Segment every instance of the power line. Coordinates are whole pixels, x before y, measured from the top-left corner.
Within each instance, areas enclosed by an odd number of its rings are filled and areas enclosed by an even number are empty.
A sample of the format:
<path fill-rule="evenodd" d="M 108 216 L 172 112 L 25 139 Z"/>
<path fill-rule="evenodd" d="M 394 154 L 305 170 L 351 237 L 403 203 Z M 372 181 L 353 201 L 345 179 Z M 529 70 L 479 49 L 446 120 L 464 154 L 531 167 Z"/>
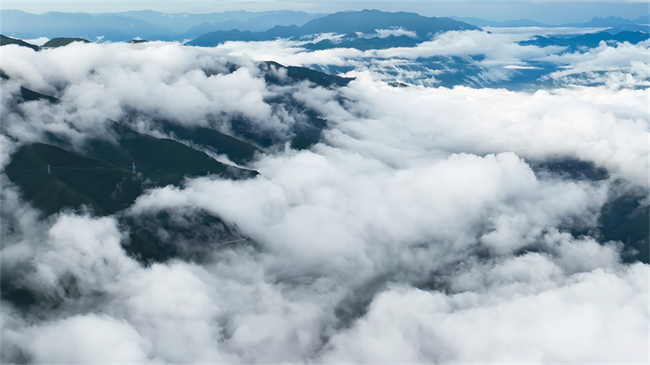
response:
<path fill-rule="evenodd" d="M 4 171 L 6 173 L 17 173 L 34 171 L 43 170 L 48 170 L 48 173 L 51 173 L 51 170 L 55 169 L 62 170 L 62 169 L 69 170 L 83 170 L 92 169 L 97 170 L 106 169 L 113 170 L 117 168 L 113 167 L 60 167 L 48 165 L 47 166 L 39 168 L 26 169 L 22 170 Z"/>
<path fill-rule="evenodd" d="M 244 238 L 240 239 L 224 242 L 217 245 L 214 247 L 217 247 L 232 243 L 243 241 L 249 239 L 247 238 Z"/>
<path fill-rule="evenodd" d="M 26 172 L 39 170 L 43 170 L 47 168 L 45 167 L 40 167 L 42 168 L 37 168 L 21 170 L 13 171 L 3 171 L 6 173 L 11 173 Z"/>

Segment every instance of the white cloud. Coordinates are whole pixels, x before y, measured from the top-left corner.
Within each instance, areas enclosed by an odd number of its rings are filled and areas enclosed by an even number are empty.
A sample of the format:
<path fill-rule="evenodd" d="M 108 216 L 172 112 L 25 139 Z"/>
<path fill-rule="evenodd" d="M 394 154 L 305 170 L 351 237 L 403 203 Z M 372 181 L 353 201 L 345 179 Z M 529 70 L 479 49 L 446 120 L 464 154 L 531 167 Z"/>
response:
<path fill-rule="evenodd" d="M 622 264 L 617 243 L 603 245 L 588 237 L 576 238 L 567 232 L 572 227 L 593 228 L 617 178 L 647 193 L 648 153 L 647 91 L 629 88 L 571 87 L 526 93 L 496 89 L 391 87 L 366 70 L 351 72 L 357 79 L 338 91 L 303 84 L 287 87 L 268 87 L 253 60 L 265 59 L 312 63 L 357 65 L 358 59 L 379 54 L 340 49 L 306 53 L 285 41 L 228 44 L 210 49 L 162 43 L 77 45 L 37 53 L 11 46 L 3 47 L 3 69 L 16 80 L 3 82 L 1 115 L 6 128 L 0 142 L 3 164 L 19 142 L 37 141 L 45 130 L 69 134 L 76 141 L 101 132 L 107 118 L 117 119 L 134 110 L 151 119 L 162 116 L 200 125 L 212 114 L 245 115 L 263 128 L 285 130 L 292 119 L 264 102 L 267 96 L 289 95 L 328 121 L 322 142 L 307 150 L 278 149 L 250 164 L 262 174 L 252 180 L 232 181 L 206 177 L 188 180 L 185 186 L 151 189 L 123 214 L 136 219 L 160 212 L 207 212 L 237 226 L 251 244 L 216 246 L 221 242 L 206 242 L 206 259 L 195 262 L 172 261 L 144 266 L 125 254 L 126 232 L 115 217 L 99 218 L 68 212 L 41 221 L 36 211 L 20 200 L 19 192 L 2 176 L 3 276 L 36 292 L 44 307 L 31 309 L 30 321 L 7 305 L 1 310 L 3 359 L 57 362 L 269 362 L 360 361 L 535 362 L 647 361 L 648 264 Z M 533 57 L 547 57 L 552 50 L 512 45 L 516 36 L 456 31 L 414 48 L 379 51 L 408 59 L 429 54 L 468 56 L 476 46 L 497 64 Z M 529 163 L 567 157 L 587 161 L 607 169 L 613 178 L 597 182 L 579 181 L 534 172 Z M 619 51 L 600 63 L 614 64 L 639 51 L 626 45 L 565 57 L 575 65 Z M 12 99 L 19 91 L 18 82 L 63 99 L 58 106 L 36 101 L 13 106 Z M 223 73 L 229 61 L 243 66 L 232 74 Z M 627 62 L 642 76 L 645 61 Z"/>
<path fill-rule="evenodd" d="M 424 58 L 435 56 L 455 56 L 484 55 L 489 59 L 495 61 L 504 61 L 536 58 L 560 52 L 564 47 L 552 46 L 542 48 L 534 46 L 521 46 L 514 42 L 525 39 L 521 35 L 513 34 L 491 34 L 481 31 L 451 31 L 437 35 L 430 41 L 421 43 L 411 48 L 398 48 L 376 51 L 376 55 L 380 57 L 402 57 L 412 59 L 420 57 Z"/>
<path fill-rule="evenodd" d="M 136 330 L 127 323 L 107 316 L 88 315 L 76 316 L 38 326 L 29 327 L 24 333 L 14 333 L 10 331 L 4 334 L 12 341 L 22 343 L 24 347 L 30 354 L 30 360 L 39 363 L 59 362 L 64 363 L 90 363 L 103 362 L 120 363 L 124 362 L 135 363 L 148 363 L 146 349 L 151 345 Z"/>
<path fill-rule="evenodd" d="M 493 268 L 483 275 L 507 277 L 494 282 L 485 293 L 467 292 L 447 295 L 398 286 L 378 295 L 371 304 L 368 314 L 352 328 L 334 337 L 327 352 L 320 360 L 326 362 L 382 362 L 386 361 L 466 363 L 473 362 L 573 363 L 608 362 L 644 363 L 648 361 L 647 266 L 638 264 L 620 272 L 600 271 L 564 277 L 559 269 L 545 257 L 535 254 L 509 260 Z M 523 295 L 518 284 L 531 288 L 524 277 L 511 276 L 512 270 L 528 275 L 535 271 L 534 281 L 547 286 Z"/>
<path fill-rule="evenodd" d="M 300 66 L 318 65 L 323 67 L 332 66 L 350 66 L 357 70 L 366 69 L 371 70 L 381 77 L 386 78 L 392 72 L 406 72 L 403 68 L 409 69 L 418 68 L 417 59 L 421 58 L 457 56 L 455 57 L 486 56 L 481 60 L 468 63 L 486 69 L 481 75 L 488 84 L 511 79 L 514 69 L 525 69 L 527 61 L 540 61 L 558 65 L 568 65 L 567 69 L 550 74 L 551 78 L 565 84 L 585 84 L 602 83 L 624 87 L 642 86 L 647 84 L 647 42 L 642 42 L 636 45 L 626 43 L 615 46 L 602 45 L 582 53 L 561 53 L 567 47 L 559 46 L 540 47 L 529 45 L 520 46 L 517 42 L 526 40 L 535 35 L 574 34 L 596 32 L 599 28 L 499 28 L 493 33 L 478 31 L 453 31 L 436 35 L 432 40 L 420 43 L 415 47 L 409 47 L 362 51 L 349 48 L 338 48 L 314 51 L 307 51 L 299 47 L 306 42 L 279 40 L 267 42 L 229 42 L 218 47 L 241 56 L 247 55 L 257 60 L 273 60 L 284 64 Z M 592 76 L 585 80 L 566 77 L 574 74 L 595 71 L 604 71 L 609 72 L 604 76 Z M 409 77 L 404 73 L 403 78 L 416 80 L 423 84 L 427 84 L 419 77 Z M 398 60 L 407 67 L 397 68 L 393 67 Z M 391 65 L 381 66 L 382 61 Z M 436 71 L 428 71 L 433 77 Z"/>
<path fill-rule="evenodd" d="M 646 93 L 642 90 L 611 91 L 604 88 L 559 89 L 554 91 L 539 91 L 534 94 L 497 90 L 457 87 L 453 89 L 416 87 L 404 89 L 393 88 L 382 83 L 372 82 L 366 74 L 360 74 L 358 79 L 343 94 L 348 98 L 356 101 L 351 107 L 352 112 L 362 114 L 364 118 L 337 118 L 338 127 L 326 135 L 335 145 L 380 158 L 373 151 L 371 140 L 379 139 L 382 143 L 410 150 L 422 157 L 439 151 L 452 152 L 469 152 L 479 154 L 512 151 L 527 159 L 544 159 L 562 155 L 591 161 L 615 174 L 642 186 L 647 186 L 647 148 L 648 126 Z M 405 156 L 392 153 L 383 159 L 388 163 L 398 163 Z M 395 140 L 395 136 L 414 136 L 406 141 Z M 598 99 L 589 99 L 598 94 Z"/>
<path fill-rule="evenodd" d="M 49 41 L 49 38 L 45 37 L 41 37 L 34 39 L 30 39 L 24 40 L 28 43 L 33 44 L 38 46 L 42 46 L 43 45 Z"/>
<path fill-rule="evenodd" d="M 375 31 L 378 37 L 381 38 L 386 38 L 390 36 L 397 36 L 395 37 L 403 36 L 407 36 L 411 38 L 417 38 L 417 34 L 416 33 L 412 31 L 406 30 L 400 27 L 401 28 L 391 29 L 376 29 Z"/>
<path fill-rule="evenodd" d="M 613 46 L 601 41 L 600 45 L 585 52 L 566 53 L 561 55 L 552 55 L 540 59 L 558 64 L 564 64 L 568 66 L 547 76 L 549 78 L 560 82 L 567 78 L 572 83 L 583 84 L 603 83 L 610 87 L 622 88 L 646 87 L 650 85 L 650 72 L 648 71 L 650 64 L 647 56 L 650 51 L 650 41 L 641 42 L 635 45 L 626 42 L 617 44 Z"/>

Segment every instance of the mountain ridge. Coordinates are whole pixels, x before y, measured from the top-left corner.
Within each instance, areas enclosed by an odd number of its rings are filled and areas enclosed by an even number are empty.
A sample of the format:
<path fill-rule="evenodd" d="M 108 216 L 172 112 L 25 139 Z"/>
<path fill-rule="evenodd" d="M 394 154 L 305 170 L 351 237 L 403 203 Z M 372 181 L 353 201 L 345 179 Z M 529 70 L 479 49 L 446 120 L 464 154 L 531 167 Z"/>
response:
<path fill-rule="evenodd" d="M 633 20 L 625 18 L 613 16 L 605 17 L 593 17 L 589 22 L 577 22 L 558 24 L 550 24 L 527 19 L 499 21 L 494 21 L 473 17 L 462 17 L 452 16 L 449 18 L 456 20 L 465 22 L 476 26 L 485 27 L 546 27 L 550 28 L 569 27 L 583 28 L 594 27 L 628 27 L 638 25 L 647 24 L 650 20 L 650 15 L 646 15 Z"/>
<path fill-rule="evenodd" d="M 341 12 L 328 15 L 324 17 L 315 19 L 299 27 L 295 26 L 289 27 L 277 26 L 265 32 L 242 32 L 238 30 L 210 32 L 184 44 L 187 45 L 209 47 L 218 45 L 227 41 L 264 41 L 273 40 L 279 37 L 296 39 L 306 35 L 325 33 L 347 34 L 357 32 L 365 33 L 374 32 L 378 29 L 404 29 L 416 33 L 419 39 L 424 40 L 430 34 L 452 30 L 480 30 L 480 28 L 466 23 L 447 18 L 425 17 L 415 13 L 399 12 L 393 13 L 367 9 L 359 12 Z"/>
<path fill-rule="evenodd" d="M 230 26 L 239 27 L 245 27 L 255 30 L 268 29 L 278 24 L 285 25 L 297 23 L 302 24 L 309 18 L 317 17 L 321 14 L 311 15 L 303 12 L 279 11 L 255 13 L 251 12 L 233 12 L 185 15 L 181 14 L 169 14 L 149 11 L 93 14 L 83 13 L 48 12 L 41 14 L 33 14 L 18 10 L 9 9 L 3 11 L 2 32 L 7 36 L 24 39 L 33 39 L 41 37 L 71 37 L 102 41 L 126 41 L 138 37 L 151 40 L 178 41 L 188 39 L 187 33 L 190 28 L 196 27 L 206 22 L 210 24 L 216 22 L 231 22 Z M 247 22 L 262 17 L 260 20 Z"/>

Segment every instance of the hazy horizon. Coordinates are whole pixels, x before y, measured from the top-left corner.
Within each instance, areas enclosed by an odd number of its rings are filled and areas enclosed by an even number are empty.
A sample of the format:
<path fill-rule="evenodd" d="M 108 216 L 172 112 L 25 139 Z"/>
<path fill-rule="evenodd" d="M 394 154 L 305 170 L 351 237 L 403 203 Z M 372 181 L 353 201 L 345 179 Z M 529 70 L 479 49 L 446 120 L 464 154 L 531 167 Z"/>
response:
<path fill-rule="evenodd" d="M 0 6 L 2 10 L 18 10 L 36 14 L 40 14 L 53 11 L 75 13 L 113 13 L 148 10 L 167 13 L 188 13 L 192 14 L 215 13 L 234 11 L 245 11 L 256 12 L 289 10 L 311 13 L 333 13 L 343 11 L 357 11 L 367 9 L 374 9 L 393 12 L 400 11 L 414 12 L 426 16 L 446 17 L 450 16 L 467 17 L 474 17 L 492 21 L 518 20 L 524 18 L 553 25 L 575 22 L 586 22 L 595 17 L 617 16 L 630 19 L 634 19 L 650 13 L 649 3 L 643 2 L 573 2 L 485 1 L 481 2 L 475 1 L 452 2 L 444 1 L 417 1 L 413 2 L 373 1 L 335 2 L 313 1 L 269 1 L 247 2 L 235 1 L 213 2 L 209 1 L 197 2 L 179 2 L 175 1 L 147 2 L 73 1 L 69 2 L 51 1 L 4 1 Z"/>

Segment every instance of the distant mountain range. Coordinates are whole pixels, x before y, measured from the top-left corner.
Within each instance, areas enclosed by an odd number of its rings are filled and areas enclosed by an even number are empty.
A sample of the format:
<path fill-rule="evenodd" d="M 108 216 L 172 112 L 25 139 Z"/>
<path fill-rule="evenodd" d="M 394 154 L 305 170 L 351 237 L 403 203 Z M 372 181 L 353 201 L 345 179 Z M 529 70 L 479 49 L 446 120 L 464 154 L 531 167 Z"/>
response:
<path fill-rule="evenodd" d="M 24 39 L 63 37 L 73 37 L 105 41 L 124 41 L 139 37 L 143 39 L 172 41 L 190 39 L 211 31 L 236 29 L 254 31 L 264 31 L 276 26 L 301 25 L 322 15 L 302 12 L 286 11 L 275 11 L 255 13 L 245 11 L 203 14 L 169 14 L 151 11 L 135 11 L 112 14 L 93 14 L 50 12 L 42 14 L 32 14 L 16 10 L 3 10 L 2 32 L 9 36 Z"/>
<path fill-rule="evenodd" d="M 195 38 L 206 33 L 214 31 L 220 31 L 236 29 L 244 31 L 262 32 L 277 26 L 301 26 L 308 22 L 323 15 L 320 14 L 310 14 L 303 12 L 286 12 L 282 13 L 274 12 L 273 13 L 259 16 L 242 21 L 232 20 L 209 23 L 210 22 L 204 22 L 199 25 L 189 28 L 185 34 L 183 39 Z"/>
<path fill-rule="evenodd" d="M 452 19 L 465 22 L 476 26 L 485 27 L 566 27 L 589 28 L 595 27 L 610 28 L 621 28 L 621 30 L 629 30 L 648 31 L 648 25 L 650 22 L 650 15 L 645 15 L 633 20 L 612 16 L 604 18 L 599 17 L 595 17 L 588 22 L 580 23 L 571 23 L 554 25 L 538 22 L 528 19 L 510 20 L 498 22 L 472 17 L 449 17 Z"/>
<path fill-rule="evenodd" d="M 402 28 L 414 32 L 420 40 L 426 38 L 428 34 L 451 30 L 474 29 L 481 27 L 595 27 L 611 28 L 609 32 L 628 31 L 639 31 L 648 32 L 649 14 L 633 20 L 618 17 L 594 18 L 588 22 L 552 25 L 525 19 L 498 22 L 472 17 L 453 17 L 445 18 L 427 17 L 405 12 L 389 13 L 376 10 L 366 10 L 358 12 L 343 12 L 332 14 L 311 14 L 300 11 L 273 11 L 261 12 L 235 11 L 219 13 L 197 14 L 182 13 L 172 14 L 146 10 L 106 14 L 97 14 L 50 12 L 42 14 L 32 14 L 17 10 L 3 10 L 2 33 L 9 37 L 22 39 L 51 38 L 81 38 L 96 42 L 111 41 L 127 41 L 136 38 L 148 40 L 177 41 L 190 41 L 190 45 L 212 46 L 227 41 L 259 41 L 279 38 L 298 38 L 305 35 L 330 32 L 346 35 L 345 41 L 351 46 L 359 49 L 384 48 L 389 44 L 396 46 L 408 46 L 416 43 L 415 38 L 397 35 L 385 42 L 357 36 L 356 32 L 368 34 L 378 29 Z M 334 45 L 325 43 L 309 46 L 315 49 L 329 48 Z M 374 43 L 382 43 L 378 48 Z"/>
<path fill-rule="evenodd" d="M 365 10 L 359 12 L 340 12 L 312 19 L 301 25 L 277 25 L 263 32 L 241 31 L 236 29 L 209 31 L 184 44 L 191 46 L 214 47 L 227 41 L 267 41 L 279 38 L 300 39 L 307 42 L 301 46 L 309 50 L 322 50 L 331 48 L 354 48 L 360 50 L 412 47 L 429 39 L 434 34 L 451 30 L 480 30 L 479 25 L 496 27 L 552 27 L 552 25 L 522 19 L 517 21 L 493 22 L 476 18 L 458 18 L 468 22 L 445 18 L 425 17 L 414 13 Z M 239 12 L 179 16 L 174 14 L 165 17 L 165 14 L 151 11 L 120 13 L 110 15 L 48 13 L 39 15 L 7 10 L 8 15 L 17 15 L 20 17 L 5 16 L 5 24 L 10 28 L 21 17 L 35 17 L 27 24 L 35 30 L 46 27 L 34 19 L 51 19 L 59 22 L 55 29 L 66 29 L 72 33 L 74 28 L 82 25 L 105 37 L 53 37 L 42 48 L 17 38 L 0 35 L 0 45 L 15 44 L 38 50 L 64 46 L 73 42 L 87 42 L 90 40 L 106 40 L 107 34 L 114 41 L 144 42 L 147 35 L 142 33 L 143 29 L 150 32 L 162 32 L 163 26 L 179 30 L 192 23 L 185 18 L 192 18 L 194 22 L 213 18 L 220 21 L 210 23 L 208 21 L 187 30 L 187 34 L 225 26 L 224 24 L 304 21 L 313 16 L 303 12 L 265 12 L 266 13 Z M 643 23 L 650 23 L 648 15 L 632 20 L 619 17 L 595 18 L 585 23 L 564 24 L 563 27 L 594 27 L 608 28 L 607 31 L 591 34 L 544 37 L 542 35 L 520 42 L 521 45 L 549 46 L 548 45 L 565 46 L 567 53 L 579 50 L 580 47 L 598 47 L 599 42 L 628 42 L 633 44 L 649 39 L 648 26 Z M 309 42 L 315 34 L 332 33 L 341 35 L 335 38 Z M 108 30 L 106 24 L 114 21 L 122 30 Z M 447 80 L 453 85 L 474 79 L 468 75 L 464 81 L 453 79 Z M 148 21 L 160 23 L 148 28 Z M 162 39 L 149 33 L 151 40 Z M 464 69 L 471 66 L 460 60 Z M 143 34 L 145 37 L 132 37 L 135 34 Z M 540 75 L 531 71 L 537 79 Z"/>
<path fill-rule="evenodd" d="M 236 30 L 211 32 L 203 35 L 187 43 L 187 45 L 202 46 L 214 46 L 227 41 L 259 41 L 272 40 L 278 38 L 291 38 L 296 39 L 306 35 L 325 33 L 348 34 L 348 38 L 361 38 L 358 33 L 372 34 L 379 30 L 395 30 L 399 29 L 412 32 L 421 41 L 427 39 L 429 35 L 441 32 L 455 30 L 481 30 L 476 26 L 448 18 L 425 17 L 414 13 L 400 12 L 392 13 L 375 10 L 365 10 L 358 12 L 342 12 L 328 15 L 308 22 L 301 27 L 293 26 L 277 26 L 265 32 L 243 32 Z"/>
<path fill-rule="evenodd" d="M 597 47 L 601 41 L 610 42 L 627 42 L 631 44 L 635 44 L 650 39 L 650 33 L 634 31 L 622 31 L 614 34 L 604 31 L 599 33 L 589 34 L 585 34 L 569 37 L 560 37 L 556 36 L 550 37 L 536 36 L 529 40 L 518 42 L 522 45 L 533 45 L 543 47 L 552 45 L 557 46 L 563 46 L 567 47 L 566 52 L 573 52 L 578 51 L 581 47 L 592 48 Z"/>
<path fill-rule="evenodd" d="M 397 70 L 387 72 L 395 77 L 386 81 L 397 81 L 396 86 L 419 82 L 421 75 L 434 75 L 438 85 L 448 87 L 459 85 L 474 87 L 499 87 L 515 90 L 527 89 L 534 85 L 546 85 L 555 81 L 544 77 L 556 71 L 564 65 L 553 62 L 530 60 L 526 62 L 525 67 L 507 67 L 508 78 L 496 80 L 485 77 L 487 69 L 479 64 L 485 55 L 476 54 L 465 57 L 440 55 L 422 58 L 399 67 L 415 73 L 416 77 L 412 78 L 399 74 Z M 314 41 L 303 40 L 299 47 L 311 50 L 320 50 L 334 48 L 352 48 L 363 51 L 385 49 L 395 47 L 413 47 L 426 40 L 414 32 L 401 29 L 394 29 L 387 32 L 380 32 L 370 36 L 355 32 L 333 39 Z M 610 45 L 626 42 L 634 45 L 650 39 L 650 33 L 635 31 L 613 31 L 609 29 L 602 32 L 574 35 L 536 36 L 517 42 L 521 45 L 529 45 L 541 47 L 552 46 L 565 47 L 558 53 L 575 52 L 582 52 L 598 46 L 602 41 Z M 287 67 L 282 73 L 286 72 L 291 80 L 308 80 L 318 85 L 326 87 L 346 84 L 349 80 L 315 72 L 314 70 L 330 74 L 343 74 L 355 68 L 348 65 L 327 65 L 311 64 L 311 69 L 299 67 Z M 203 45 L 210 47 L 227 40 L 263 40 L 270 32 L 259 33 L 233 31 L 229 32 L 213 32 L 188 44 Z M 74 42 L 83 42 L 86 40 L 71 38 L 53 38 L 41 47 L 30 44 L 19 39 L 1 36 L 0 45 L 17 45 L 38 50 L 45 48 L 62 47 Z M 291 142 L 294 147 L 306 146 L 319 139 L 320 128 L 313 128 L 322 122 L 314 118 L 312 125 L 297 126 L 295 132 L 297 137 Z M 241 132 L 241 136 L 252 141 L 263 147 L 273 143 L 269 136 L 251 134 L 246 125 L 235 123 L 233 129 Z M 277 32 L 274 36 L 288 38 L 300 35 L 301 27 L 277 27 L 285 33 Z M 276 77 L 274 73 L 267 73 L 265 78 L 268 83 L 277 84 L 287 82 Z M 270 63 L 261 63 L 262 69 L 283 68 L 279 65 Z M 142 41 L 132 39 L 133 43 Z"/>
<path fill-rule="evenodd" d="M 311 14 L 299 11 L 290 11 L 286 10 L 280 11 L 251 12 L 247 11 L 232 11 L 220 13 L 197 14 L 183 13 L 176 13 L 172 14 L 147 10 L 116 13 L 118 15 L 146 21 L 152 24 L 156 24 L 167 28 L 176 34 L 183 34 L 186 36 L 191 34 L 200 35 L 210 31 L 236 29 L 254 31 L 264 31 L 278 25 L 295 25 L 299 26 L 313 19 L 326 15 L 327 14 Z M 202 28 L 206 30 L 198 34 L 191 29 Z"/>
<path fill-rule="evenodd" d="M 106 40 L 115 41 L 124 41 L 139 37 L 146 39 L 174 40 L 174 38 L 168 28 L 141 20 L 112 14 L 106 15 L 98 15 L 92 14 L 50 12 L 36 15 L 15 10 L 3 10 L 3 19 L 2 30 L 5 35 L 23 39 L 32 39 L 42 37 L 52 38 L 59 37 L 67 37 L 82 38 L 94 41 Z"/>
<path fill-rule="evenodd" d="M 455 20 L 460 21 L 477 26 L 482 27 L 549 27 L 549 25 L 528 19 L 510 20 L 499 22 L 493 21 L 472 17 L 461 17 L 451 16 L 450 18 Z"/>

